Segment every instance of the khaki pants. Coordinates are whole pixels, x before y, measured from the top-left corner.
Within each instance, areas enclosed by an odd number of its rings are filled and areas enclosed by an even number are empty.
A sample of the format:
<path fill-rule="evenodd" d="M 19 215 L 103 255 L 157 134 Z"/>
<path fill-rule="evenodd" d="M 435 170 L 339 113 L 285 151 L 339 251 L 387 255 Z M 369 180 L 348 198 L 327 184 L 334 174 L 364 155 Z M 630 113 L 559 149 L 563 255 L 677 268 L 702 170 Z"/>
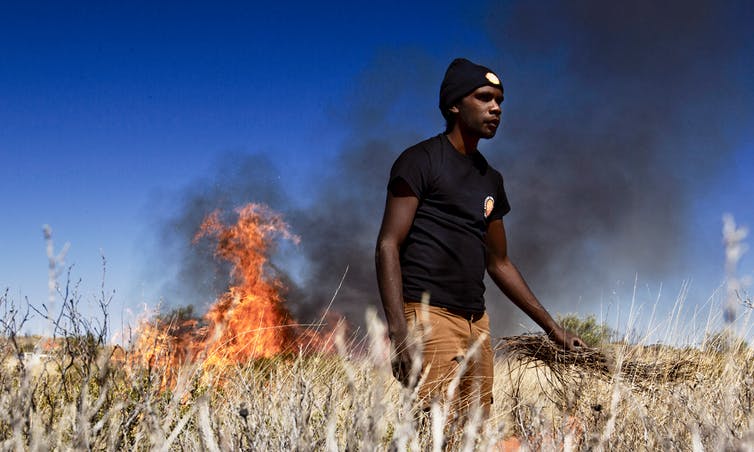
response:
<path fill-rule="evenodd" d="M 469 408 L 479 406 L 483 409 L 486 418 L 493 400 L 492 394 L 493 378 L 493 354 L 489 329 L 489 316 L 485 313 L 478 319 L 468 320 L 443 308 L 407 301 L 404 305 L 404 313 L 412 335 L 423 344 L 422 375 L 427 374 L 425 379 L 418 392 L 420 404 L 425 409 L 431 406 L 432 401 L 437 400 L 444 403 L 452 402 L 451 410 L 456 415 L 467 412 Z M 448 398 L 448 389 L 451 382 L 456 376 L 470 348 L 483 335 L 482 341 L 477 351 L 469 360 L 451 401 Z"/>

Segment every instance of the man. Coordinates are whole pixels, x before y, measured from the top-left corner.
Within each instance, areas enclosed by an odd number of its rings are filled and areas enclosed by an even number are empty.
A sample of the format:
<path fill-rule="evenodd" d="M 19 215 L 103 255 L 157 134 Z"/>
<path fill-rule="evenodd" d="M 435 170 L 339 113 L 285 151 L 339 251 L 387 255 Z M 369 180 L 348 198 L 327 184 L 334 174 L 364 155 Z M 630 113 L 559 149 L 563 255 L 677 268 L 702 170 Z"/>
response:
<path fill-rule="evenodd" d="M 456 59 L 448 67 L 440 89 L 440 109 L 446 121 L 446 132 L 417 144 L 403 152 L 391 168 L 385 211 L 376 247 L 376 264 L 379 289 L 388 325 L 389 336 L 394 348 L 393 373 L 398 380 L 408 387 L 415 350 L 421 349 L 423 382 L 419 390 L 420 401 L 426 408 L 433 399 L 446 399 L 449 385 L 460 368 L 466 368 L 452 402 L 457 410 L 480 405 L 487 414 L 492 401 L 493 360 L 488 317 L 485 311 L 483 278 L 485 270 L 506 296 L 538 324 L 554 342 L 568 349 L 584 346 L 582 340 L 559 326 L 533 294 L 508 256 L 503 217 L 510 209 L 500 173 L 488 165 L 477 149 L 478 140 L 493 138 L 500 124 L 503 87 L 498 77 L 489 69 L 464 59 Z M 467 352 L 476 344 L 478 352 L 468 360 Z M 420 304 L 423 294 L 429 294 L 429 306 Z"/>

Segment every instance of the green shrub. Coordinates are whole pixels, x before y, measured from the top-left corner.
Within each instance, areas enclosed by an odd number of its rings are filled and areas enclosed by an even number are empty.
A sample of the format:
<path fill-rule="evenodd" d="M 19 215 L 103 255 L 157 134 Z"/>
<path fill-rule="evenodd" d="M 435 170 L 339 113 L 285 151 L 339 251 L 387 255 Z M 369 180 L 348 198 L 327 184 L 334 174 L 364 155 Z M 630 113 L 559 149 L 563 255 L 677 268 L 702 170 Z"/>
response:
<path fill-rule="evenodd" d="M 575 314 L 569 314 L 565 315 L 558 315 L 557 320 L 564 328 L 576 334 L 584 340 L 588 346 L 593 347 L 609 342 L 616 333 L 613 329 L 609 328 L 605 323 L 599 323 L 594 315 L 589 315 L 583 318 Z"/>

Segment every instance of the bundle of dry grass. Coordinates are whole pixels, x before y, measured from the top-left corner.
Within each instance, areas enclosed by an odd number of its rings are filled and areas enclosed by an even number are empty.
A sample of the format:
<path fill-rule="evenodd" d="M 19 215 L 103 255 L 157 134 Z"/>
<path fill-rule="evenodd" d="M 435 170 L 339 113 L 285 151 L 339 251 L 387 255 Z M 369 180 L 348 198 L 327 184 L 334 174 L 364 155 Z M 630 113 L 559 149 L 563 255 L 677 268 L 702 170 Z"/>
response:
<path fill-rule="evenodd" d="M 541 334 L 500 337 L 495 350 L 507 357 L 515 358 L 525 365 L 546 365 L 558 380 L 565 380 L 575 373 L 585 373 L 590 376 L 611 379 L 618 373 L 622 376 L 624 381 L 631 382 L 639 386 L 650 383 L 669 382 L 687 380 L 694 375 L 697 365 L 673 349 L 660 349 L 655 346 L 655 350 L 668 350 L 664 353 L 656 353 L 656 359 L 652 362 L 643 362 L 630 359 L 630 354 L 623 353 L 615 354 L 615 348 L 621 345 L 607 346 L 603 349 L 583 348 L 575 350 L 565 350 Z M 615 355 L 623 356 L 622 360 L 616 360 Z"/>
<path fill-rule="evenodd" d="M 499 338 L 496 348 L 501 363 L 496 372 L 501 403 L 496 409 L 499 422 L 507 422 L 506 436 L 513 435 L 526 443 L 530 449 L 564 448 L 600 450 L 635 450 L 640 441 L 644 450 L 728 450 L 750 450 L 754 445 L 754 434 L 751 429 L 754 398 L 751 388 L 754 381 L 754 349 L 739 347 L 724 351 L 714 351 L 704 347 L 678 347 L 621 343 L 606 344 L 600 348 L 565 351 L 541 334 Z"/>

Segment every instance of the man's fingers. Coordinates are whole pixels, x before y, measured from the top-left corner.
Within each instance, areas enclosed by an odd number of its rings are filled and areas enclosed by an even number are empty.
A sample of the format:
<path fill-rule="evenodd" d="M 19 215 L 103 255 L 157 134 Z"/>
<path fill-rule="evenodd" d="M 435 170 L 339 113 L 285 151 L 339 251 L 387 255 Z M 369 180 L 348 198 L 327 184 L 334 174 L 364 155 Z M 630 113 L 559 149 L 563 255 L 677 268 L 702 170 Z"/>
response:
<path fill-rule="evenodd" d="M 393 376 L 402 384 L 405 386 L 408 386 L 412 364 L 410 359 L 406 359 L 404 355 L 400 354 L 395 357 L 391 364 Z"/>
<path fill-rule="evenodd" d="M 391 364 L 392 372 L 393 376 L 397 379 L 400 380 L 400 366 L 398 361 L 394 360 Z"/>

